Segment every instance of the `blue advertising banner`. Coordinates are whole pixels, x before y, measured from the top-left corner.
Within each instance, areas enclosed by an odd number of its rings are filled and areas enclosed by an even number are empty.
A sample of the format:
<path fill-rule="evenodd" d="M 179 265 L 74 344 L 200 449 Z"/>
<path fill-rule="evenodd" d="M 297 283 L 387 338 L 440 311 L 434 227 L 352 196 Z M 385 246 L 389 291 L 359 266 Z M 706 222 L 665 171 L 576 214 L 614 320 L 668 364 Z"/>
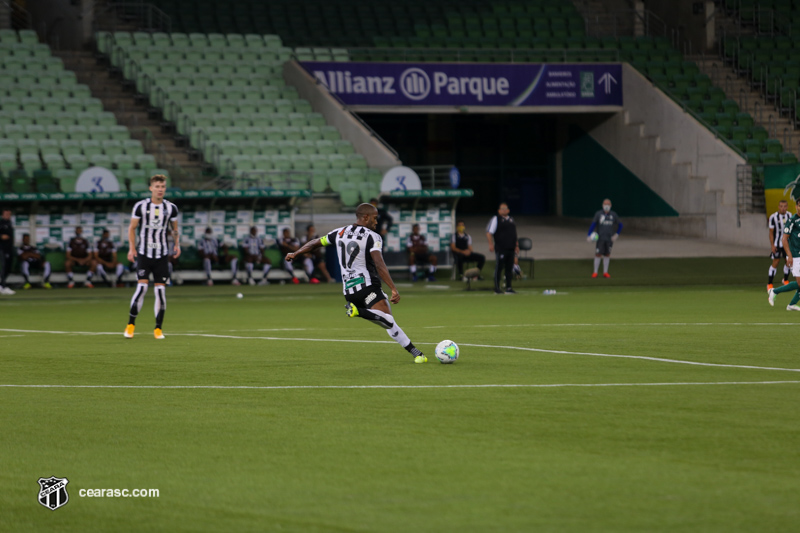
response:
<path fill-rule="evenodd" d="M 417 63 L 331 62 L 301 62 L 302 66 L 347 105 L 397 106 L 622 106 L 622 64 L 489 64 L 467 63 Z"/>

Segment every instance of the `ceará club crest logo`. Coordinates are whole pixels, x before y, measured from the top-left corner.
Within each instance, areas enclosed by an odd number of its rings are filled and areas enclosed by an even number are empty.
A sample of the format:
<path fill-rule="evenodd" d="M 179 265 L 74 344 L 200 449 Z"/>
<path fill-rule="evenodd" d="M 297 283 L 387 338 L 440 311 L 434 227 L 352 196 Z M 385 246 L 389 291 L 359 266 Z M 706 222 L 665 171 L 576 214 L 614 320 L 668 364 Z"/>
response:
<path fill-rule="evenodd" d="M 423 70 L 417 67 L 413 67 L 405 70 L 400 77 L 399 83 L 402 94 L 411 100 L 417 101 L 425 99 L 429 95 L 431 88 L 431 82 L 427 73 Z"/>
<path fill-rule="evenodd" d="M 69 482 L 67 478 L 59 478 L 52 476 L 49 478 L 39 478 L 38 482 L 40 486 L 38 497 L 39 503 L 51 510 L 55 510 L 63 506 L 70 500 L 67 492 L 66 487 Z"/>

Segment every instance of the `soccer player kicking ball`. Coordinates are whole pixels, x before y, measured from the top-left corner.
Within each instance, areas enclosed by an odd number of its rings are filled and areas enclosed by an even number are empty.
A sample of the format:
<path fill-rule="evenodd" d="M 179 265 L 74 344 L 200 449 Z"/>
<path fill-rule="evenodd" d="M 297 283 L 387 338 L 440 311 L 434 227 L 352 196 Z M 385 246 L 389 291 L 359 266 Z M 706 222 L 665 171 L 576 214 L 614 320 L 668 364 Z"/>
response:
<path fill-rule="evenodd" d="M 138 267 L 137 271 L 138 279 L 137 287 L 131 302 L 129 322 L 124 332 L 125 338 L 133 338 L 136 318 L 143 305 L 144 297 L 147 292 L 150 274 L 153 274 L 155 301 L 154 309 L 156 322 L 153 336 L 157 339 L 164 339 L 162 325 L 166 308 L 165 285 L 169 275 L 169 251 L 167 241 L 167 229 L 171 225 L 174 244 L 174 258 L 180 257 L 180 236 L 178 232 L 178 209 L 174 204 L 164 199 L 166 188 L 166 177 L 162 175 L 153 175 L 150 180 L 151 198 L 139 201 L 134 206 L 128 233 L 129 241 L 128 260 L 132 263 L 136 258 Z M 137 247 L 137 232 L 139 240 Z"/>
<path fill-rule="evenodd" d="M 775 299 L 777 294 L 785 292 L 796 291 L 792 299 L 787 307 L 787 311 L 800 311 L 800 306 L 796 305 L 800 299 L 800 288 L 797 281 L 800 277 L 800 217 L 796 213 L 784 226 L 782 239 L 783 243 L 783 248 L 786 253 L 786 263 L 792 270 L 795 281 L 782 286 L 776 289 L 770 288 L 768 291 L 768 301 L 770 306 L 774 306 Z M 800 198 L 796 203 L 798 212 L 800 212 Z"/>
<path fill-rule="evenodd" d="M 325 246 L 335 245 L 342 270 L 343 293 L 348 302 L 345 307 L 347 316 L 351 318 L 360 317 L 383 327 L 392 338 L 414 357 L 414 363 L 426 363 L 427 359 L 421 351 L 417 349 L 396 322 L 391 313 L 386 294 L 382 291 L 381 280 L 387 283 L 392 291 L 390 302 L 396 304 L 400 301 L 400 297 L 382 257 L 382 237 L 376 232 L 378 215 L 378 210 L 372 205 L 365 203 L 358 206 L 356 212 L 357 220 L 355 224 L 339 228 L 320 238 L 309 241 L 297 250 L 286 255 L 286 260 L 290 262 L 296 258 Z"/>

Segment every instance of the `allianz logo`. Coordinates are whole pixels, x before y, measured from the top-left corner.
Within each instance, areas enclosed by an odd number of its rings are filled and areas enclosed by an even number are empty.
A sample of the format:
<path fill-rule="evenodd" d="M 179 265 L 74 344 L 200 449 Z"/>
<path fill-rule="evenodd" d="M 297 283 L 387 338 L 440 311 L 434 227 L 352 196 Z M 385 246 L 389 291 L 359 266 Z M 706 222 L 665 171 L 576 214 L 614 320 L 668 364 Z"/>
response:
<path fill-rule="evenodd" d="M 501 95 L 505 96 L 509 94 L 509 80 L 504 77 L 453 77 L 444 72 L 436 71 L 432 73 L 433 81 L 428 73 L 417 67 L 407 69 L 400 74 L 399 79 L 393 76 L 355 76 L 348 70 L 313 71 L 313 76 L 333 93 L 342 94 L 380 94 L 393 95 L 399 92 L 408 99 L 414 101 L 425 100 L 433 91 L 434 95 L 446 94 L 455 96 L 466 95 L 473 95 L 480 103 L 485 96 Z"/>

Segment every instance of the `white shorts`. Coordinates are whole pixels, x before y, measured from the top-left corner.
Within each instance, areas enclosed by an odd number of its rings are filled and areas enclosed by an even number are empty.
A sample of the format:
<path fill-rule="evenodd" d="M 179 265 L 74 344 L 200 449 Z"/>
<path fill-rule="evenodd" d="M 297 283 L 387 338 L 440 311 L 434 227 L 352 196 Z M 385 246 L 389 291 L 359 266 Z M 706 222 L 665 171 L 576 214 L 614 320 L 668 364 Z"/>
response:
<path fill-rule="evenodd" d="M 800 279 L 800 258 L 793 258 L 792 273 L 795 279 Z"/>

